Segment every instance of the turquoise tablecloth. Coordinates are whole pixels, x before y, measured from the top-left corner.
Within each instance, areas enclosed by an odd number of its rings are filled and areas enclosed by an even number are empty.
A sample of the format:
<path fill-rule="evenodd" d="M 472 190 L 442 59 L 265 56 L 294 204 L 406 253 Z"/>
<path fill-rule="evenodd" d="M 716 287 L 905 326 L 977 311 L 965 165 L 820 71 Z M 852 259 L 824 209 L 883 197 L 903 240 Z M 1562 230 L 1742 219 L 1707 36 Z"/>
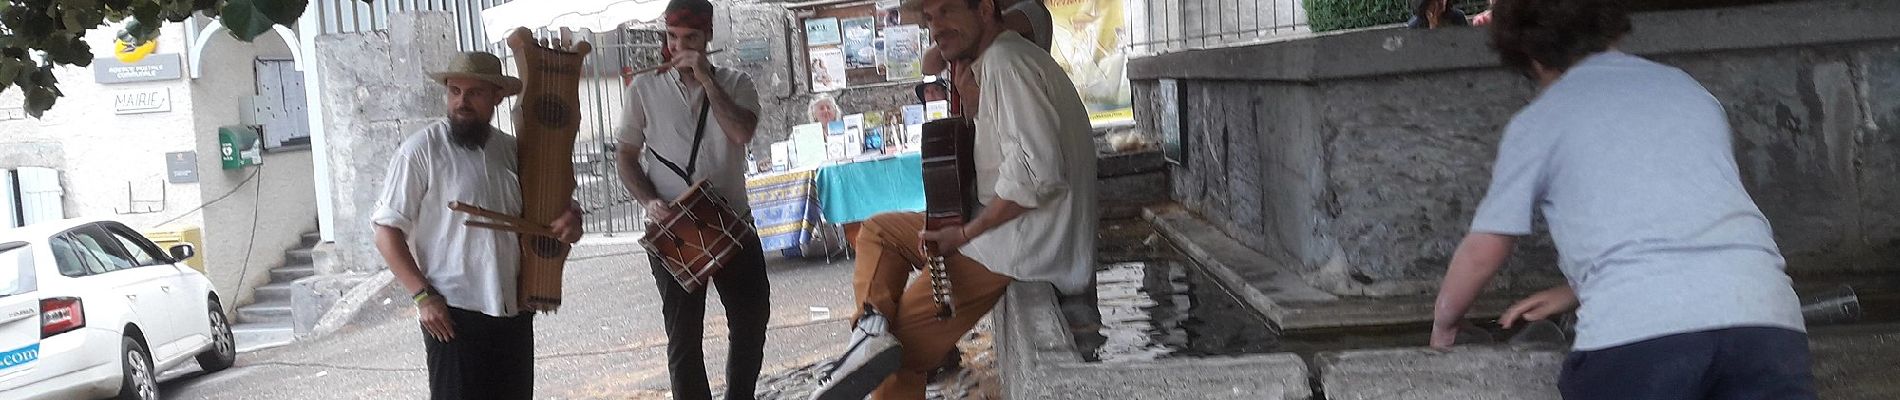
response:
<path fill-rule="evenodd" d="M 920 153 L 908 153 L 887 159 L 826 166 L 819 169 L 816 179 L 819 203 L 827 222 L 841 224 L 862 221 L 878 213 L 900 211 L 921 212 L 925 206 Z"/>

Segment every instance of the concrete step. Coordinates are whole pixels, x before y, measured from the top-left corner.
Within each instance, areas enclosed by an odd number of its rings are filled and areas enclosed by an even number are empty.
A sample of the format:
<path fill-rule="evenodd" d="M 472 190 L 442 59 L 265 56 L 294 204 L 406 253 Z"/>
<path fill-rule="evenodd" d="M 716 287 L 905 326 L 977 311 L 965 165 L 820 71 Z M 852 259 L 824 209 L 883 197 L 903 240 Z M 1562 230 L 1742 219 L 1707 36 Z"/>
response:
<path fill-rule="evenodd" d="M 303 234 L 301 237 L 301 244 L 299 247 L 307 248 L 315 245 L 321 242 L 321 234 L 318 232 L 309 232 Z"/>
<path fill-rule="evenodd" d="M 258 303 L 272 302 L 280 300 L 287 301 L 291 300 L 292 286 L 290 282 L 275 282 L 264 286 L 256 287 L 254 294 L 254 301 Z"/>
<path fill-rule="evenodd" d="M 312 250 L 307 247 L 288 251 L 286 253 L 285 266 L 291 266 L 314 265 L 314 256 Z"/>
<path fill-rule="evenodd" d="M 295 340 L 295 332 L 289 321 L 283 322 L 261 323 L 240 323 L 232 327 L 233 335 L 237 348 L 240 353 L 288 344 Z"/>
<path fill-rule="evenodd" d="M 238 308 L 238 321 L 242 323 L 280 323 L 288 325 L 292 320 L 292 308 L 289 299 L 276 301 L 256 303 Z"/>
<path fill-rule="evenodd" d="M 271 282 L 276 283 L 287 283 L 299 279 L 315 275 L 315 271 L 314 267 L 307 263 L 303 264 L 290 264 L 286 266 L 272 269 L 271 272 Z"/>

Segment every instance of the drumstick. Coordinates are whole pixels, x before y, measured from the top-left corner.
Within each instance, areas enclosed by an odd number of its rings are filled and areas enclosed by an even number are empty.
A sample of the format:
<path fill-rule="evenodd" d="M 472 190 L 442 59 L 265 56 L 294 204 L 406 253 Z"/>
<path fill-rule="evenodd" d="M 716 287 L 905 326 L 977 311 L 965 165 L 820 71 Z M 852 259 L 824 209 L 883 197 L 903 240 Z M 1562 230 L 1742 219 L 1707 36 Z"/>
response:
<path fill-rule="evenodd" d="M 466 221 L 464 226 L 490 229 L 528 235 L 540 236 L 559 239 L 558 237 L 550 231 L 519 227 L 518 226 L 476 221 Z"/>
<path fill-rule="evenodd" d="M 662 64 L 645 68 L 634 71 L 628 74 L 629 76 L 642 74 L 655 71 L 664 68 L 671 67 L 671 64 Z M 723 52 L 726 49 L 718 49 L 705 53 L 705 55 L 711 55 Z"/>
<path fill-rule="evenodd" d="M 453 202 L 449 204 L 450 209 L 470 214 L 470 215 L 494 220 L 501 223 L 492 223 L 473 221 L 468 221 L 465 225 L 506 231 L 518 233 L 558 238 L 549 228 L 544 225 L 532 222 L 522 218 L 497 212 L 462 202 Z"/>

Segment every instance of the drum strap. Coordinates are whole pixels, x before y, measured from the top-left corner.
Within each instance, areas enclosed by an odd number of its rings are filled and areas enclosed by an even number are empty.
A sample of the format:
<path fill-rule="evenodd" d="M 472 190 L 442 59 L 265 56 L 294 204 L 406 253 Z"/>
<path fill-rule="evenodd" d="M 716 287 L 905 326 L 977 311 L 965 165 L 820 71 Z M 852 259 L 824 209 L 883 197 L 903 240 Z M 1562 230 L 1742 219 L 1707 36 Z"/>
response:
<path fill-rule="evenodd" d="M 706 122 L 710 108 L 709 97 L 703 93 L 699 116 L 694 135 L 693 144 L 687 167 L 683 170 L 675 163 L 662 156 L 650 146 L 646 149 L 662 163 L 678 175 L 689 186 L 693 184 L 692 176 L 695 172 L 699 149 L 704 137 Z"/>

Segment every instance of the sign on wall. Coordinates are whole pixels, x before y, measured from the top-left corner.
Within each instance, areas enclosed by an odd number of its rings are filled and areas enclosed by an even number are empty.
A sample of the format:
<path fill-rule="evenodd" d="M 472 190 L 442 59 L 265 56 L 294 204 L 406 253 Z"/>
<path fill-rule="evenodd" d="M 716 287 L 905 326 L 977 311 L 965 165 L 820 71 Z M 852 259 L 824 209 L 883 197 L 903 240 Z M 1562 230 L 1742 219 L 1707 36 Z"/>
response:
<path fill-rule="evenodd" d="M 116 57 L 95 58 L 92 64 L 97 84 L 110 84 L 181 79 L 182 64 L 180 56 L 174 52 L 164 54 L 153 54 L 133 63 L 120 62 Z"/>
<path fill-rule="evenodd" d="M 114 95 L 114 110 L 116 114 L 134 114 L 167 112 L 171 111 L 171 100 L 169 88 L 149 88 L 116 91 Z"/>
<path fill-rule="evenodd" d="M 199 181 L 197 163 L 197 156 L 195 150 L 185 152 L 166 153 L 166 160 L 168 181 L 172 183 L 194 183 Z"/>

